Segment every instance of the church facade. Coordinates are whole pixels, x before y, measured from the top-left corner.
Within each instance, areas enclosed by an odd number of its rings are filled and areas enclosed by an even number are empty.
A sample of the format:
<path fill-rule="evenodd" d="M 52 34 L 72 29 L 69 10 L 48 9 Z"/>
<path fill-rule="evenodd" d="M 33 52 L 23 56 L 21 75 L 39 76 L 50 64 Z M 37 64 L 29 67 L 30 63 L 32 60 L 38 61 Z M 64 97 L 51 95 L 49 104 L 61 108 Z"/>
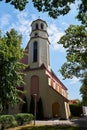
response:
<path fill-rule="evenodd" d="M 25 49 L 25 51 L 27 54 L 22 60 L 21 58 L 21 62 L 28 65 L 28 66 L 25 70 L 26 75 L 24 77 L 25 84 L 24 89 L 26 91 L 25 95 L 27 100 L 27 106 L 28 112 L 30 107 L 31 95 L 36 97 L 36 103 L 41 98 L 43 106 L 44 117 L 46 118 L 59 117 L 66 119 L 68 119 L 70 115 L 70 113 L 68 101 L 68 96 L 67 89 L 64 85 L 58 78 L 52 70 L 50 64 L 50 52 L 49 48 L 50 44 L 48 37 L 47 28 L 47 23 L 44 21 L 40 19 L 36 19 L 38 20 L 33 21 L 31 25 L 32 31 L 31 29 L 30 39 Z"/>

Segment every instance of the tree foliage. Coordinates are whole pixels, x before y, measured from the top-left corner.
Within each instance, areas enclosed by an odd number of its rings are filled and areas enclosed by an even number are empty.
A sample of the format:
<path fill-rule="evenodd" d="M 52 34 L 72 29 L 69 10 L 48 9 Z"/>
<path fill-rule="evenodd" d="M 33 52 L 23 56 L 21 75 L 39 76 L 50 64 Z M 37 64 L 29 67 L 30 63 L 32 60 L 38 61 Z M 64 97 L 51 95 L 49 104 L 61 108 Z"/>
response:
<path fill-rule="evenodd" d="M 5 107 L 9 104 L 13 104 L 17 102 L 19 100 L 18 95 L 20 91 L 18 91 L 17 86 L 23 85 L 23 82 L 21 70 L 24 66 L 23 64 L 18 61 L 23 57 L 24 53 L 23 49 L 21 47 L 22 40 L 22 36 L 17 33 L 14 29 L 11 29 L 11 31 L 6 33 L 3 37 L 1 35 L 0 40 L 0 109 L 6 108 Z"/>
<path fill-rule="evenodd" d="M 24 104 L 23 102 L 22 109 L 22 113 L 27 113 L 28 112 L 27 108 L 28 109 L 27 103 L 28 105 L 26 97 L 24 94 L 23 98 Z"/>
<path fill-rule="evenodd" d="M 20 11 L 24 10 L 26 5 L 28 2 L 28 0 L 5 0 L 5 3 L 9 3 L 15 7 L 15 8 L 20 10 Z M 4 1 L 2 0 L 0 0 L 0 1 Z"/>
<path fill-rule="evenodd" d="M 82 97 L 82 104 L 86 106 L 87 106 L 87 73 L 82 81 L 82 85 L 80 89 L 80 90 Z"/>
<path fill-rule="evenodd" d="M 57 18 L 58 16 L 68 14 L 71 9 L 71 4 L 74 4 L 78 1 L 76 0 L 32 0 L 34 7 L 37 8 L 38 11 L 43 12 L 47 12 L 49 16 L 53 18 Z M 78 6 L 78 13 L 77 18 L 83 23 L 81 24 L 86 24 L 87 26 L 87 0 L 80 0 Z M 24 10 L 26 5 L 29 1 L 30 0 L 5 0 L 6 3 L 9 3 L 15 7 L 15 8 L 20 10 L 20 11 Z M 4 1 L 2 0 L 0 0 L 0 1 Z"/>
<path fill-rule="evenodd" d="M 78 1 L 74 0 L 32 0 L 34 5 L 39 11 L 46 12 L 48 13 L 50 17 L 55 18 L 56 18 L 61 15 L 65 15 L 65 14 L 69 13 L 69 12 L 71 9 L 71 4 L 74 4 Z M 78 13 L 77 17 L 82 23 L 87 25 L 87 1 L 85 0 L 80 0 L 78 6 Z"/>
<path fill-rule="evenodd" d="M 40 98 L 37 104 L 37 111 L 38 109 L 37 118 L 40 120 L 42 120 L 44 117 L 43 105 L 41 97 Z"/>
<path fill-rule="evenodd" d="M 30 106 L 30 113 L 34 115 L 35 104 L 33 96 L 31 94 Z"/>
<path fill-rule="evenodd" d="M 85 24 L 87 27 L 87 0 L 81 0 L 81 4 L 79 6 L 79 10 L 78 8 L 79 11 L 77 16 L 78 20 L 79 20 L 83 23 L 81 24 Z"/>
<path fill-rule="evenodd" d="M 39 11 L 48 12 L 48 13 L 51 17 L 56 18 L 60 15 L 64 15 L 68 13 L 70 10 L 70 4 L 75 2 L 75 0 L 67 0 L 69 1 L 65 0 L 58 0 L 60 1 L 56 0 L 40 0 L 36 1 L 38 0 L 33 0 L 34 5 Z"/>
<path fill-rule="evenodd" d="M 65 31 L 65 35 L 61 37 L 60 41 L 58 43 L 63 45 L 64 48 L 66 48 L 67 55 L 66 57 L 67 61 L 62 65 L 61 70 L 60 70 L 62 74 L 64 77 L 65 78 L 73 78 L 73 76 L 79 77 L 83 78 L 81 77 L 84 77 L 85 73 L 87 73 L 87 31 L 85 27 L 84 26 L 74 25 L 70 25 L 70 27 Z"/>
<path fill-rule="evenodd" d="M 65 35 L 61 37 L 60 41 L 58 43 L 63 45 L 64 48 L 66 48 L 67 55 L 66 57 L 67 61 L 63 64 L 60 70 L 61 73 L 65 79 L 68 78 L 73 78 L 73 76 L 75 76 L 81 79 L 82 79 L 82 85 L 80 91 L 82 95 L 82 100 L 83 104 L 86 104 L 87 106 L 87 28 L 84 26 L 74 25 L 70 25 L 70 27 L 65 31 Z"/>
<path fill-rule="evenodd" d="M 70 107 L 71 117 L 81 117 L 82 112 L 83 114 L 82 107 L 80 104 L 71 104 L 69 105 Z"/>

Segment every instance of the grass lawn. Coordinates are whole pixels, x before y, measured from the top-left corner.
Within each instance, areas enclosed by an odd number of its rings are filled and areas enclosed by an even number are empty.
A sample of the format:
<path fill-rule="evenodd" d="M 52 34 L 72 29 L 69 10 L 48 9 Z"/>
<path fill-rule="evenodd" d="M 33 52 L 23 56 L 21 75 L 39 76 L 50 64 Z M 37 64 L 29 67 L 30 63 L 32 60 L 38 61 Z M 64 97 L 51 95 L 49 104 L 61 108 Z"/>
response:
<path fill-rule="evenodd" d="M 85 130 L 82 128 L 78 127 L 64 126 L 59 126 L 55 125 L 57 126 L 26 126 L 20 127 L 16 129 L 13 130 Z"/>

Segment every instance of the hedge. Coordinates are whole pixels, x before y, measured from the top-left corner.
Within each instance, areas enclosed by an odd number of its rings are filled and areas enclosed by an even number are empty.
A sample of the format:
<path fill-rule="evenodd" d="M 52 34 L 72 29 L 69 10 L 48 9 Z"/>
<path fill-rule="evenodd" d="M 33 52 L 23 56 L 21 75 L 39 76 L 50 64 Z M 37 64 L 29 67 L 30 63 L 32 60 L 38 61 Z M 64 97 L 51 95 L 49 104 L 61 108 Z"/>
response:
<path fill-rule="evenodd" d="M 18 113 L 15 117 L 18 124 L 19 125 L 21 125 L 29 123 L 34 119 L 34 116 L 32 114 L 22 113 Z"/>
<path fill-rule="evenodd" d="M 6 128 L 13 127 L 17 125 L 17 121 L 16 121 L 14 116 L 12 115 L 1 115 L 0 117 L 0 121 L 1 127 Z"/>
<path fill-rule="evenodd" d="M 21 125 L 30 123 L 34 118 L 35 117 L 31 114 L 24 113 L 20 113 L 16 115 L 1 115 L 0 118 L 0 125 L 1 129 L 13 127 Z"/>
<path fill-rule="evenodd" d="M 73 116 L 77 117 L 76 116 L 80 117 L 83 112 L 82 110 L 82 106 L 81 106 L 77 104 L 74 104 L 70 105 L 70 110 L 72 118 Z"/>

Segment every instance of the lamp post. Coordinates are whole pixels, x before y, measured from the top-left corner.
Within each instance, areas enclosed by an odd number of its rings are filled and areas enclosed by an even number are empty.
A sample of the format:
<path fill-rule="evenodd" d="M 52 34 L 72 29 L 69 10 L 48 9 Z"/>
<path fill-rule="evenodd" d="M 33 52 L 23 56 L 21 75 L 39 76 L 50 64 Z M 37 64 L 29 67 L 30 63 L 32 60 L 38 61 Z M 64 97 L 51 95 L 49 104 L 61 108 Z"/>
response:
<path fill-rule="evenodd" d="M 34 96 L 34 105 L 35 103 L 34 110 L 34 124 L 35 126 L 36 116 L 36 98 L 37 94 L 33 94 Z"/>

